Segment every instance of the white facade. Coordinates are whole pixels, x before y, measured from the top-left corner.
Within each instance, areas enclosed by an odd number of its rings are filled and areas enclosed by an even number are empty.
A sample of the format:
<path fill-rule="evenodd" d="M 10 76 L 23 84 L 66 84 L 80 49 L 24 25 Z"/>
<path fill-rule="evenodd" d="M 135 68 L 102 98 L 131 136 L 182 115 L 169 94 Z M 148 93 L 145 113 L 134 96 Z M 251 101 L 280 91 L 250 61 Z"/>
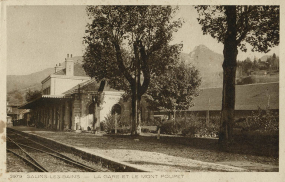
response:
<path fill-rule="evenodd" d="M 124 93 L 125 92 L 121 92 L 117 91 L 119 92 L 109 91 L 105 91 L 104 93 L 104 97 L 103 102 L 101 107 L 100 116 L 100 122 L 104 121 L 108 114 L 110 114 L 113 106 L 118 103 L 121 97 Z"/>
<path fill-rule="evenodd" d="M 61 70 L 58 69 L 64 67 L 60 66 L 56 66 L 55 69 L 56 72 L 62 71 L 62 74 L 55 74 L 57 73 L 52 74 L 48 77 L 42 81 L 42 87 L 43 95 L 59 95 L 79 84 L 91 79 L 90 77 L 86 76 L 74 76 L 74 62 L 71 58 L 67 57 L 65 63 L 65 71 Z"/>
<path fill-rule="evenodd" d="M 51 90 L 51 95 L 59 95 L 63 93 L 73 87 L 90 79 L 89 77 L 72 77 L 62 76 L 60 77 L 59 76 L 51 78 L 52 85 Z"/>

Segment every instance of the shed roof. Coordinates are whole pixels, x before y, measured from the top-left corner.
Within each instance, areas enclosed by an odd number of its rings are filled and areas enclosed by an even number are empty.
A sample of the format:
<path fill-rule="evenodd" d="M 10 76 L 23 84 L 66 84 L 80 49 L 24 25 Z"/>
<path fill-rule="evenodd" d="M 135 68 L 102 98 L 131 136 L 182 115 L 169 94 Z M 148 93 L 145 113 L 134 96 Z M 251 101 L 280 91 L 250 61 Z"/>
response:
<path fill-rule="evenodd" d="M 90 91 L 97 92 L 99 88 L 100 84 L 98 83 L 97 82 L 93 77 L 92 79 L 79 84 L 75 86 L 69 90 L 63 93 L 64 95 L 69 96 L 75 93 L 78 93 L 79 91 L 79 87 L 80 89 L 80 91 L 83 92 L 85 91 L 90 92 Z M 104 91 L 118 91 L 114 89 L 113 89 L 108 86 L 108 84 L 106 84 L 104 88 Z"/>
<path fill-rule="evenodd" d="M 42 96 L 34 100 L 24 104 L 20 106 L 19 105 L 19 109 L 32 109 L 37 107 L 40 106 L 44 105 L 48 103 L 56 103 L 64 99 L 70 99 L 70 97 L 63 95 L 42 95 Z"/>

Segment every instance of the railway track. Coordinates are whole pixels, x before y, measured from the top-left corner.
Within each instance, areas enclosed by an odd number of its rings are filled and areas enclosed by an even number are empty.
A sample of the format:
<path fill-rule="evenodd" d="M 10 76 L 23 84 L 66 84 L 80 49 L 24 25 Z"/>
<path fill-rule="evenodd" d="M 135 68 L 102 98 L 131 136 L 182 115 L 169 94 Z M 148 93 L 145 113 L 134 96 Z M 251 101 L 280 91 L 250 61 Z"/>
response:
<path fill-rule="evenodd" d="M 21 135 L 12 131 L 8 130 L 7 135 L 7 152 L 12 154 L 21 160 L 36 172 L 105 172 L 109 171 L 109 170 L 90 162 L 81 160 L 80 159 L 80 163 L 77 156 L 77 159 L 71 157 L 63 154 L 51 148 L 51 147 L 35 141 L 26 136 Z M 9 154 L 10 158 L 12 156 Z"/>

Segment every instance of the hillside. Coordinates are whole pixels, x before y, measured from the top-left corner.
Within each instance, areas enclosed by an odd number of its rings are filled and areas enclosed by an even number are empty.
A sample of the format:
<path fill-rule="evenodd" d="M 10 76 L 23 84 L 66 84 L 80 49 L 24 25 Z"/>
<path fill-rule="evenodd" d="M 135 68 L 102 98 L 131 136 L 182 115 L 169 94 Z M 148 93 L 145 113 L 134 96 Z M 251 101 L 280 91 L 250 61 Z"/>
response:
<path fill-rule="evenodd" d="M 200 45 L 195 47 L 193 51 L 188 54 L 182 53 L 181 55 L 181 59 L 185 61 L 186 63 L 191 64 L 196 67 L 199 71 L 202 78 L 201 88 L 217 87 L 221 87 L 222 85 L 222 81 L 223 71 L 222 67 L 223 59 L 223 55 L 214 52 L 208 48 L 204 45 Z"/>
<path fill-rule="evenodd" d="M 208 48 L 204 45 L 200 45 L 195 47 L 193 51 L 192 50 L 189 54 L 181 53 L 181 60 L 185 61 L 185 63 L 190 64 L 194 66 L 199 70 L 202 81 L 200 88 L 202 89 L 209 88 L 221 88 L 222 86 L 223 69 L 222 68 L 223 59 L 223 55 L 216 53 Z M 45 70 L 27 75 L 7 75 L 7 92 L 8 92 L 7 96 L 9 99 L 17 104 L 17 100 L 24 100 L 19 97 L 25 98 L 25 94 L 28 89 L 35 90 L 41 90 L 41 81 L 49 75 L 54 72 L 54 68 L 47 68 Z M 268 80 L 268 76 L 260 76 L 256 78 L 257 82 L 270 82 L 274 81 L 278 81 L 279 75 L 277 75 L 277 80 L 275 77 L 271 76 L 269 81 Z M 82 63 L 84 58 L 81 56 L 74 56 L 73 59 L 75 62 Z M 264 55 L 261 59 L 265 59 L 269 56 Z M 64 62 L 61 63 L 64 69 L 65 65 Z"/>
<path fill-rule="evenodd" d="M 7 91 L 8 93 L 14 90 L 19 90 L 20 92 L 28 90 L 29 88 L 33 90 L 40 90 L 41 88 L 41 81 L 51 74 L 55 72 L 54 68 L 47 68 L 47 69 L 27 75 L 8 75 L 7 78 Z M 82 63 L 83 61 L 83 57 L 81 56 L 75 56 L 72 58 L 75 62 Z M 63 61 L 61 64 L 62 65 L 64 69 L 65 67 L 65 65 Z"/>
<path fill-rule="evenodd" d="M 41 89 L 41 81 L 49 75 L 54 72 L 54 68 L 48 68 L 44 70 L 34 73 L 27 75 L 8 75 L 7 78 L 7 91 L 8 93 L 14 90 L 24 91 L 30 88 L 31 89 Z"/>

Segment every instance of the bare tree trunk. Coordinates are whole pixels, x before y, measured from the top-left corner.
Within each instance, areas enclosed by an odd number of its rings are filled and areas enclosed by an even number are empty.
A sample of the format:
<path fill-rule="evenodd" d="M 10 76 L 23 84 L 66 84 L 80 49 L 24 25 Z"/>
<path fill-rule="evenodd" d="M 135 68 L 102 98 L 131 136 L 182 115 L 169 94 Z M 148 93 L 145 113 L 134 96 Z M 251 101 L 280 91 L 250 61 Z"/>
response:
<path fill-rule="evenodd" d="M 225 6 L 226 11 L 225 11 L 227 18 L 227 25 L 228 25 L 224 44 L 224 48 L 223 52 L 224 56 L 223 69 L 223 92 L 222 103 L 221 122 L 219 138 L 219 143 L 223 145 L 223 144 L 227 144 L 232 141 L 233 127 L 234 120 L 235 98 L 235 85 L 236 67 L 237 65 L 236 60 L 238 51 L 237 50 L 237 44 L 236 37 L 237 33 L 236 26 L 236 6 Z"/>
<path fill-rule="evenodd" d="M 135 135 L 136 134 L 136 130 L 137 116 L 137 105 L 136 94 L 134 89 L 132 89 L 132 113 L 131 111 L 132 117 L 132 122 L 131 120 L 132 124 L 131 131 L 131 135 Z"/>
<path fill-rule="evenodd" d="M 136 134 L 139 135 L 141 134 L 141 114 L 142 116 L 141 109 L 141 97 L 139 94 L 137 97 L 137 123 Z"/>

